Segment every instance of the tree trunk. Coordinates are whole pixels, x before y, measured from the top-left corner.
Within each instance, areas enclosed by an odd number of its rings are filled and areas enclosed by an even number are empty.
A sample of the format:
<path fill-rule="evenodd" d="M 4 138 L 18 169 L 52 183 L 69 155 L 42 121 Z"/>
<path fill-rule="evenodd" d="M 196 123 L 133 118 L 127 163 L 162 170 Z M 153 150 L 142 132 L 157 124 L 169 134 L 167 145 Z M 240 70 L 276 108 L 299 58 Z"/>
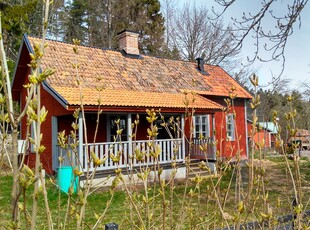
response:
<path fill-rule="evenodd" d="M 18 144 L 17 146 L 18 140 L 18 129 L 16 128 L 14 128 L 12 134 L 12 147 L 13 163 L 12 161 L 13 169 L 13 181 L 11 197 L 12 209 L 12 220 L 14 224 L 13 229 L 17 229 L 18 228 L 19 216 L 18 203 L 20 191 L 19 182 L 18 180 L 19 176 L 18 154 L 17 152 L 18 150 Z"/>

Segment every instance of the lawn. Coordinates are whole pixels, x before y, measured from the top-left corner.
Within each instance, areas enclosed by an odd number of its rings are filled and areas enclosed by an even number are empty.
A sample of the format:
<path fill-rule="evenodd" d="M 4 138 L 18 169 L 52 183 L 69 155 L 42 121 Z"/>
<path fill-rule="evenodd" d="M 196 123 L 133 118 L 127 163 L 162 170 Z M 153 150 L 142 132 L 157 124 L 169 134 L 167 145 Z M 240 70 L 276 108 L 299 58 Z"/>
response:
<path fill-rule="evenodd" d="M 158 185 L 152 185 L 148 186 L 147 193 L 149 200 L 145 200 L 146 193 L 144 191 L 142 186 L 130 190 L 130 197 L 125 191 L 124 187 L 120 187 L 114 192 L 112 201 L 106 213 L 101 226 L 107 223 L 113 222 L 118 223 L 120 229 L 128 229 L 130 225 L 133 229 L 138 220 L 137 213 L 141 214 L 143 220 L 147 220 L 147 213 L 152 215 L 152 223 L 148 226 L 151 228 L 161 227 L 164 209 L 161 207 L 165 206 L 166 218 L 168 228 L 174 228 L 176 223 L 180 223 L 185 228 L 199 229 L 218 227 L 223 223 L 213 186 L 220 182 L 216 189 L 219 201 L 223 204 L 224 200 L 227 202 L 222 206 L 227 221 L 232 225 L 240 214 L 240 220 L 247 218 L 247 221 L 254 220 L 259 222 L 262 218 L 259 214 L 264 211 L 263 204 L 263 199 L 268 199 L 268 204 L 273 210 L 273 218 L 286 214 L 292 213 L 292 208 L 291 206 L 293 194 L 292 185 L 282 156 L 271 157 L 261 162 L 264 167 L 264 183 L 260 184 L 260 179 L 258 179 L 253 191 L 252 197 L 258 194 L 253 213 L 248 212 L 238 213 L 238 203 L 236 203 L 237 186 L 235 186 L 236 176 L 235 171 L 233 166 L 227 171 L 223 177 L 211 177 L 203 178 L 199 184 L 194 181 L 178 181 L 173 187 L 168 185 L 165 189 L 165 203 L 163 203 L 163 196 Z M 90 230 L 96 221 L 96 219 L 104 210 L 112 195 L 108 188 L 100 188 L 89 196 L 87 200 L 85 228 Z M 59 192 L 52 178 L 46 180 L 49 203 L 56 229 L 63 224 L 67 208 L 68 196 Z M 0 195 L 0 226 L 7 226 L 9 229 L 10 211 L 10 196 L 12 177 L 7 173 L 2 172 L 0 175 L 0 182 L 1 186 Z M 300 166 L 302 177 L 302 186 L 304 210 L 309 210 L 310 184 L 310 161 L 302 158 Z M 78 200 L 78 195 L 74 194 L 71 200 L 72 206 L 67 224 L 67 229 L 74 229 L 74 225 L 77 217 L 75 210 L 79 208 Z M 39 210 L 37 218 L 37 229 L 45 229 L 46 225 L 45 208 L 42 195 L 39 198 Z M 241 189 L 240 193 L 243 198 L 246 194 L 247 188 L 248 169 L 245 163 L 241 169 Z M 31 215 L 32 187 L 26 193 L 27 210 Z M 262 197 L 262 187 L 268 192 L 268 197 Z M 129 197 L 134 200 L 138 211 L 132 206 Z M 25 223 L 23 213 L 21 213 L 22 227 L 23 230 Z M 231 180 L 233 185 L 228 187 Z M 23 195 L 21 195 L 21 203 L 23 200 Z M 246 213 L 251 213 L 246 218 Z M 258 175 L 260 174 L 257 167 Z"/>

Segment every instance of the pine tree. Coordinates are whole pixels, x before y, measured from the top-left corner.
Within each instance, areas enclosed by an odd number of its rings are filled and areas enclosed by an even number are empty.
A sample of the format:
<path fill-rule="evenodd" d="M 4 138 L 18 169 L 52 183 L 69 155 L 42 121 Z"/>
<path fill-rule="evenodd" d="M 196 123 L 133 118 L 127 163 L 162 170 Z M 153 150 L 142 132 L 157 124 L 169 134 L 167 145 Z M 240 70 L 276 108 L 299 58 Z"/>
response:
<path fill-rule="evenodd" d="M 87 2 L 83 0 L 73 0 L 72 4 L 67 6 L 66 9 L 67 13 L 67 17 L 65 20 L 64 24 L 66 33 L 65 31 L 64 41 L 68 42 L 72 42 L 72 39 L 77 39 L 81 40 L 82 44 L 86 44 L 88 43 L 88 39 L 86 31 L 87 31 L 86 15 L 87 11 Z"/>
<path fill-rule="evenodd" d="M 112 16 L 111 7 L 114 1 L 112 0 L 87 0 L 87 28 L 88 44 L 91 46 L 102 47 L 107 48 L 111 48 L 111 39 L 109 35 L 112 34 L 109 32 L 110 28 L 111 20 Z"/>
<path fill-rule="evenodd" d="M 158 0 L 145 0 L 141 2 L 143 3 L 142 4 L 146 9 L 147 10 L 142 10 L 146 13 L 145 17 L 146 17 L 145 23 L 141 24 L 142 30 L 142 39 L 141 46 L 142 44 L 142 49 L 145 53 L 149 53 L 155 55 L 159 55 L 161 54 L 163 50 L 162 50 L 164 42 L 164 19 L 160 12 L 160 4 Z"/>
<path fill-rule="evenodd" d="M 120 15 L 120 17 L 114 17 L 112 23 L 112 31 L 116 33 L 125 29 L 128 29 L 136 31 L 140 33 L 140 49 L 143 53 L 155 55 L 159 55 L 163 53 L 164 37 L 164 19 L 160 12 L 160 2 L 157 0 L 130 0 L 123 4 L 122 6 L 121 1 L 115 1 L 114 8 L 115 15 Z M 116 47 L 116 42 L 114 39 L 114 47 Z"/>
<path fill-rule="evenodd" d="M 65 28 L 64 24 L 66 20 L 67 16 L 65 4 L 65 0 L 53 0 L 53 4 L 50 7 L 50 13 L 48 29 L 48 34 L 47 36 L 52 39 L 60 41 L 63 41 L 65 34 Z"/>
<path fill-rule="evenodd" d="M 64 32 L 65 30 L 64 41 L 71 42 L 74 37 L 81 40 L 83 44 L 97 47 L 117 49 L 118 45 L 117 33 L 125 29 L 128 29 L 136 31 L 140 33 L 140 49 L 143 53 L 155 55 L 165 54 L 164 41 L 163 37 L 164 33 L 164 19 L 160 12 L 160 5 L 159 0 L 129 0 L 125 1 L 121 0 L 74 0 L 66 9 L 67 15 L 65 20 L 64 18 Z"/>

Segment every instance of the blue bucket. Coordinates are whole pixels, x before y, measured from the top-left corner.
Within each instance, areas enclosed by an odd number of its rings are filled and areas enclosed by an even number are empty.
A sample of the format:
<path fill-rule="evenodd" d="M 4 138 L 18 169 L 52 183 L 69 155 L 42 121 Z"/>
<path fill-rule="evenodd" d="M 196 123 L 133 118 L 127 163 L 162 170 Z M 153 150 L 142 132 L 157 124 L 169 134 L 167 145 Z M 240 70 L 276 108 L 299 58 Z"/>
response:
<path fill-rule="evenodd" d="M 61 191 L 65 193 L 68 193 L 68 191 L 71 185 L 73 186 L 73 190 L 75 194 L 76 193 L 78 188 L 78 177 L 75 177 L 73 171 L 73 167 L 67 166 L 63 166 L 65 167 L 58 168 L 57 177 L 57 183 Z"/>

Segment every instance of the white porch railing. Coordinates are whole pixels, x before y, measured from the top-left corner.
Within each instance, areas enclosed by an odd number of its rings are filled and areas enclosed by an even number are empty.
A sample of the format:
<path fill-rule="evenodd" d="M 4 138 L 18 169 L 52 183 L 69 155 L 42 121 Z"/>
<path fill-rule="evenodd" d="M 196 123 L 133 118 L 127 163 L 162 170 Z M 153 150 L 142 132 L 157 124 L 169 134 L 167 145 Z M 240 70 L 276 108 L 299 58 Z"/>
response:
<path fill-rule="evenodd" d="M 94 171 L 94 164 L 91 160 L 90 153 L 92 151 L 101 159 L 105 157 L 107 158 L 104 164 L 100 165 L 96 170 L 103 170 L 112 169 L 116 168 L 116 165 L 121 168 L 129 168 L 137 166 L 140 164 L 143 165 L 154 165 L 154 157 L 150 156 L 153 147 L 158 146 L 160 150 L 158 158 L 159 164 L 171 163 L 174 159 L 177 162 L 184 162 L 185 154 L 182 150 L 182 139 L 164 139 L 162 140 L 155 140 L 154 142 L 146 140 L 138 141 L 111 142 L 107 142 L 83 145 L 83 154 L 79 154 L 79 159 L 83 169 L 86 172 L 88 167 L 90 171 Z M 142 161 L 139 162 L 134 155 L 136 148 L 143 152 L 145 152 L 145 156 Z M 114 163 L 111 157 L 112 153 L 115 156 L 120 155 L 120 160 L 118 163 Z"/>

